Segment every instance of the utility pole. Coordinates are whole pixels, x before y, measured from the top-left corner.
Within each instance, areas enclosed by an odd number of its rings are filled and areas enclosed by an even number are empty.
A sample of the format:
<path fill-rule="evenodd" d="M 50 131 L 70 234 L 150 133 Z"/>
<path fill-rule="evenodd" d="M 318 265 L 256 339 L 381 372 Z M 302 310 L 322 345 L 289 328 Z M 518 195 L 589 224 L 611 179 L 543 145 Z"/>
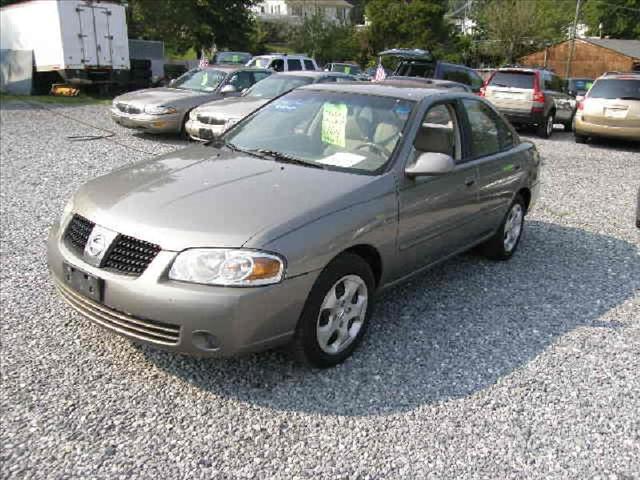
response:
<path fill-rule="evenodd" d="M 581 0 L 577 0 L 576 9 L 572 30 L 570 51 L 566 67 L 565 74 L 565 79 L 568 79 L 571 71 L 571 65 L 573 58 L 575 46 L 576 33 L 577 29 L 577 24 L 580 10 Z"/>

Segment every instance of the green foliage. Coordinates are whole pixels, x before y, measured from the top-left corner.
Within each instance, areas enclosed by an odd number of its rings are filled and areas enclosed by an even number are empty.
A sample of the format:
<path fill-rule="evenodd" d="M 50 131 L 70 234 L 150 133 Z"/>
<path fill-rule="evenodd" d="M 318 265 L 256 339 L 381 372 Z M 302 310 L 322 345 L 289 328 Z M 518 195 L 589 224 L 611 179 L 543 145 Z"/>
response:
<path fill-rule="evenodd" d="M 309 54 L 322 64 L 334 60 L 351 60 L 358 56 L 359 50 L 358 41 L 353 26 L 329 22 L 320 14 L 316 14 L 310 17 L 306 17 L 301 27 L 294 31 L 291 45 L 295 51 Z"/>
<path fill-rule="evenodd" d="M 602 35 L 618 39 L 640 39 L 640 0 L 588 0 L 584 8 L 584 20 L 589 28 L 589 34 L 595 36 L 600 34 L 599 24 L 602 23 Z"/>
<path fill-rule="evenodd" d="M 193 48 L 198 51 L 202 48 L 211 48 L 214 44 L 219 48 L 238 49 L 247 48 L 255 27 L 249 7 L 255 4 L 257 0 L 129 0 L 129 36 L 164 41 L 174 53 L 181 54 Z"/>
<path fill-rule="evenodd" d="M 443 54 L 457 43 L 455 30 L 451 24 L 445 17 L 447 10 L 447 2 L 443 0 L 369 0 L 366 5 L 366 16 L 371 23 L 368 34 L 368 47 L 373 54 L 388 48 L 420 48 L 430 50 L 437 54 Z"/>

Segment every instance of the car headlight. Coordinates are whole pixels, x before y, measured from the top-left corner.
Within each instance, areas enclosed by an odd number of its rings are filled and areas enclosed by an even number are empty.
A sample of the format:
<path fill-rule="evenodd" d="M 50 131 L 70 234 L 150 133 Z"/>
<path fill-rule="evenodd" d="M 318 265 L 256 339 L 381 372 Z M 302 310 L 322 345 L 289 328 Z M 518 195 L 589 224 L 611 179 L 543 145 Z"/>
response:
<path fill-rule="evenodd" d="M 154 115 L 159 115 L 175 113 L 178 111 L 173 107 L 167 106 L 145 106 L 144 111 L 149 114 Z"/>
<path fill-rule="evenodd" d="M 196 108 L 189 113 L 189 119 L 193 121 L 197 120 L 198 113 Z"/>
<path fill-rule="evenodd" d="M 115 108 L 117 107 L 117 103 L 119 102 L 117 98 L 114 98 L 112 102 L 112 107 Z"/>
<path fill-rule="evenodd" d="M 274 284 L 282 280 L 284 273 L 284 260 L 276 255 L 258 251 L 234 249 L 212 249 L 190 249 L 179 253 L 173 263 L 169 273 L 169 279 L 210 285 L 227 286 L 256 286 Z"/>

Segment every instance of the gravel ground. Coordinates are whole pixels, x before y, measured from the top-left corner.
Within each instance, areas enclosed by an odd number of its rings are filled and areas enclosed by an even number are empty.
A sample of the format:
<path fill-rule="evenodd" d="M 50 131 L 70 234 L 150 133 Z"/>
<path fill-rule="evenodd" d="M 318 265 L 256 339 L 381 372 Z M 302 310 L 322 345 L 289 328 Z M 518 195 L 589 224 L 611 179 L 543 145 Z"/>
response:
<path fill-rule="evenodd" d="M 108 333 L 73 312 L 58 298 L 48 278 L 45 255 L 46 232 L 70 195 L 84 181 L 115 168 L 184 145 L 179 140 L 133 135 L 108 121 L 105 106 L 57 107 L 53 112 L 13 101 L 1 107 L 1 315 L 2 430 L 0 437 L 2 478 L 387 479 L 640 479 L 640 234 L 633 224 L 635 195 L 640 182 L 640 149 L 624 144 L 575 145 L 570 135 L 558 131 L 550 141 L 534 139 L 546 161 L 543 196 L 529 218 L 519 253 L 508 263 L 492 263 L 471 255 L 461 256 L 383 295 L 363 347 L 345 364 L 328 372 L 302 369 L 279 351 L 226 360 L 200 360 L 181 357 L 138 346 Z M 71 142 L 66 136 L 101 134 L 94 129 L 57 114 L 69 115 L 117 133 L 111 138 Z"/>

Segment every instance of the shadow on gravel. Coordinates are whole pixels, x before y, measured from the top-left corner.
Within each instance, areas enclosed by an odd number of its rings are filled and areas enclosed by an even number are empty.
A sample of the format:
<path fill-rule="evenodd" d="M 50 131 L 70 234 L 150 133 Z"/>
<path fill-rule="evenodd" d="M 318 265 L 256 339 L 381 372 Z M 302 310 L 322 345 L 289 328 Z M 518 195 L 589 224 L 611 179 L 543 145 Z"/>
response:
<path fill-rule="evenodd" d="M 214 394 L 273 409 L 353 416 L 389 414 L 412 409 L 424 404 L 446 401 L 471 395 L 489 387 L 513 371 L 526 365 L 563 335 L 578 327 L 621 328 L 621 324 L 600 321 L 601 316 L 632 297 L 640 288 L 638 246 L 612 237 L 538 221 L 529 221 L 520 249 L 511 261 L 494 263 L 472 255 L 465 255 L 447 262 L 411 282 L 388 291 L 380 299 L 368 336 L 352 359 L 334 369 L 322 371 L 306 369 L 292 362 L 281 352 L 270 352 L 233 359 L 194 359 L 172 355 L 145 347 L 138 347 L 148 360 L 185 381 Z"/>
<path fill-rule="evenodd" d="M 573 132 L 565 132 L 563 129 L 556 126 L 552 137 L 543 141 L 530 130 L 523 130 L 519 131 L 520 135 L 524 138 L 533 142 L 542 141 L 549 143 L 560 142 L 567 143 L 571 143 L 576 145 L 576 147 L 611 151 L 630 152 L 640 152 L 640 142 L 636 142 L 613 139 L 605 138 L 591 138 L 586 145 L 584 144 L 576 144 L 575 143 Z"/>

